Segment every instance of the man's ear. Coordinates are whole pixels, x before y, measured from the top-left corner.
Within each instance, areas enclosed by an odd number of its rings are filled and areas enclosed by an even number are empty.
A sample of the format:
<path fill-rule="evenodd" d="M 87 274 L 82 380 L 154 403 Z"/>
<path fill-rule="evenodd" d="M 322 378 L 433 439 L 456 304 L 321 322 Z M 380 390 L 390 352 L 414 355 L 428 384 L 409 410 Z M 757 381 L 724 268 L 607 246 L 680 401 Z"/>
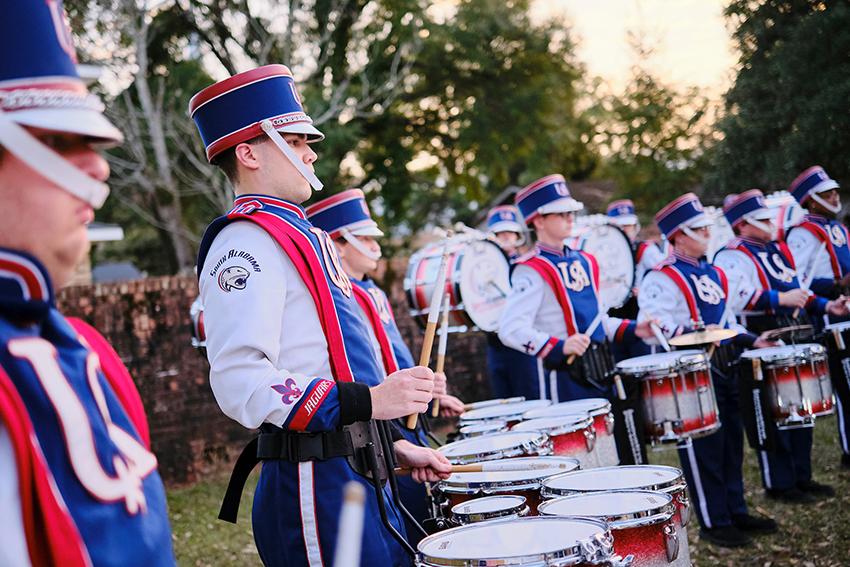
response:
<path fill-rule="evenodd" d="M 251 170 L 255 170 L 259 169 L 261 161 L 258 154 L 259 144 L 239 143 L 234 149 L 236 161 L 245 168 Z"/>
<path fill-rule="evenodd" d="M 533 219 L 532 222 L 533 227 L 536 232 L 540 231 L 543 225 L 544 219 L 542 215 L 539 215 Z"/>

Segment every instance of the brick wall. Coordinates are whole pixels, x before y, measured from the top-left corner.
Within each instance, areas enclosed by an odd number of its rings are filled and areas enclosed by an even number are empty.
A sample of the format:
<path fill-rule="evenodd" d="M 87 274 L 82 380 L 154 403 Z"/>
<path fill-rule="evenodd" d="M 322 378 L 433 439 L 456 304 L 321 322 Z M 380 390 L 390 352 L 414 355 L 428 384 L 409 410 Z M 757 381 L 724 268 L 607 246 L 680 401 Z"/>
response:
<path fill-rule="evenodd" d="M 92 324 L 109 340 L 129 369 L 140 391 L 150 423 L 153 449 L 159 459 L 161 475 L 170 484 L 192 483 L 212 471 L 228 468 L 250 436 L 249 432 L 222 414 L 213 397 L 208 384 L 208 365 L 205 357 L 190 346 L 191 328 L 189 308 L 197 293 L 196 279 L 190 275 L 152 278 L 125 283 L 67 287 L 58 294 L 58 305 L 65 315 L 80 317 Z M 446 367 L 452 392 L 467 401 L 488 398 L 485 363 L 486 340 L 480 332 L 450 336 Z M 401 331 L 417 359 L 422 339 L 422 331 L 409 315 L 400 277 L 392 276 L 403 272 L 406 261 L 394 261 L 387 279 L 392 280 L 390 296 Z"/>

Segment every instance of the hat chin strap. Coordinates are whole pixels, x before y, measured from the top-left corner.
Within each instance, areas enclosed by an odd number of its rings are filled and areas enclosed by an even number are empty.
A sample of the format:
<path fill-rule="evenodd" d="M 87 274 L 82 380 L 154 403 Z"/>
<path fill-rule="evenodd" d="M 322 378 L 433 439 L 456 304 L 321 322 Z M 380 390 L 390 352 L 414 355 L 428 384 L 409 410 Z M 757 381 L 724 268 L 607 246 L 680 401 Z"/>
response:
<path fill-rule="evenodd" d="M 829 203 L 816 193 L 811 194 L 811 198 L 816 202 L 832 213 L 836 214 L 840 212 L 842 207 L 841 206 L 840 201 L 838 205 L 833 205 Z"/>
<path fill-rule="evenodd" d="M 765 223 L 760 220 L 754 218 L 744 217 L 744 221 L 756 228 L 765 232 L 773 237 L 774 232 L 774 228 L 772 226 Z"/>
<path fill-rule="evenodd" d="M 683 233 L 685 234 L 699 243 L 703 245 L 709 245 L 710 239 L 698 234 L 689 227 L 686 226 L 682 228 Z"/>
<path fill-rule="evenodd" d="M 93 178 L 84 172 L 40 141 L 23 127 L 13 121 L 0 109 L 0 143 L 20 160 L 43 177 L 66 191 L 88 203 L 95 209 L 100 209 L 109 194 L 109 186 Z"/>
<path fill-rule="evenodd" d="M 261 128 L 293 165 L 309 183 L 315 191 L 321 191 L 323 188 L 323 184 L 309 167 L 299 158 L 288 144 L 274 127 L 269 119 L 260 122 Z"/>
<path fill-rule="evenodd" d="M 380 259 L 382 255 L 380 251 L 375 252 L 366 247 L 360 240 L 347 229 L 341 229 L 341 234 L 344 239 L 363 255 L 372 260 L 376 261 Z"/>

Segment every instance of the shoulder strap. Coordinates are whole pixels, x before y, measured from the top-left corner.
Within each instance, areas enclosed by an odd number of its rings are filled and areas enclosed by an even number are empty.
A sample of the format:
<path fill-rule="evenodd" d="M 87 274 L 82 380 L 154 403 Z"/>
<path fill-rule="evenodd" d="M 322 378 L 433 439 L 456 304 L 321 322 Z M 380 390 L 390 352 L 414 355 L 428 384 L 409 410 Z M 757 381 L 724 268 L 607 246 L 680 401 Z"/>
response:
<path fill-rule="evenodd" d="M 734 249 L 739 251 L 746 255 L 750 259 L 754 266 L 763 289 L 767 290 L 771 289 L 770 281 L 757 257 L 740 241 Z M 720 270 L 717 266 L 713 266 L 717 269 Z"/>
<path fill-rule="evenodd" d="M 366 315 L 372 329 L 379 343 L 384 369 L 388 375 L 398 370 L 398 364 L 395 358 L 391 342 L 380 318 L 378 310 L 368 292 L 357 285 L 357 283 L 352 285 L 355 298 Z"/>
<path fill-rule="evenodd" d="M 568 336 L 576 334 L 577 330 L 572 313 L 572 307 L 560 276 L 549 261 L 539 256 L 535 256 L 523 261 L 522 264 L 534 269 L 551 288 L 561 307 L 564 318 Z"/>
<path fill-rule="evenodd" d="M 841 277 L 841 271 L 839 262 L 831 240 L 827 234 L 824 228 L 811 221 L 805 221 L 796 226 L 807 230 L 817 238 L 821 242 L 825 244 L 825 247 L 829 255 L 834 278 L 839 280 Z"/>
<path fill-rule="evenodd" d="M 134 426 L 142 442 L 146 448 L 150 449 L 150 438 L 149 427 L 141 398 L 133 380 L 117 353 L 113 348 L 99 332 L 81 319 L 70 317 L 66 319 L 71 326 L 84 340 L 91 349 L 98 355 L 103 373 Z"/>
<path fill-rule="evenodd" d="M 685 297 L 689 310 L 692 321 L 699 321 L 700 317 L 699 312 L 693 292 L 690 286 L 680 272 L 674 266 L 668 265 L 659 266 L 657 269 L 669 277 L 677 286 Z"/>

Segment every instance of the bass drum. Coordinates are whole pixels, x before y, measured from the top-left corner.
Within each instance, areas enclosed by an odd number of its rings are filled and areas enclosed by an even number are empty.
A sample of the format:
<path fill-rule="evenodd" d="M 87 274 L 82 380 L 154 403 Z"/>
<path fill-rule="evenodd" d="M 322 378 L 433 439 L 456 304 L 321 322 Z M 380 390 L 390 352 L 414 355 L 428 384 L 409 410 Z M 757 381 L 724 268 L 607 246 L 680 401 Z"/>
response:
<path fill-rule="evenodd" d="M 629 298 L 634 285 L 635 271 L 634 259 L 631 244 L 628 238 L 622 230 L 615 226 L 607 225 L 592 226 L 582 234 L 580 241 L 580 249 L 593 255 L 599 264 L 600 274 L 600 286 L 599 295 L 605 311 L 622 306 Z"/>
<path fill-rule="evenodd" d="M 489 240 L 462 238 L 449 240 L 446 287 L 450 303 L 450 330 L 461 331 L 471 330 L 475 327 L 484 331 L 495 331 L 510 289 L 508 260 L 498 246 Z M 444 244 L 440 242 L 429 245 L 411 256 L 404 282 L 404 287 L 412 315 L 422 327 L 426 325 L 430 302 L 438 274 Z"/>

